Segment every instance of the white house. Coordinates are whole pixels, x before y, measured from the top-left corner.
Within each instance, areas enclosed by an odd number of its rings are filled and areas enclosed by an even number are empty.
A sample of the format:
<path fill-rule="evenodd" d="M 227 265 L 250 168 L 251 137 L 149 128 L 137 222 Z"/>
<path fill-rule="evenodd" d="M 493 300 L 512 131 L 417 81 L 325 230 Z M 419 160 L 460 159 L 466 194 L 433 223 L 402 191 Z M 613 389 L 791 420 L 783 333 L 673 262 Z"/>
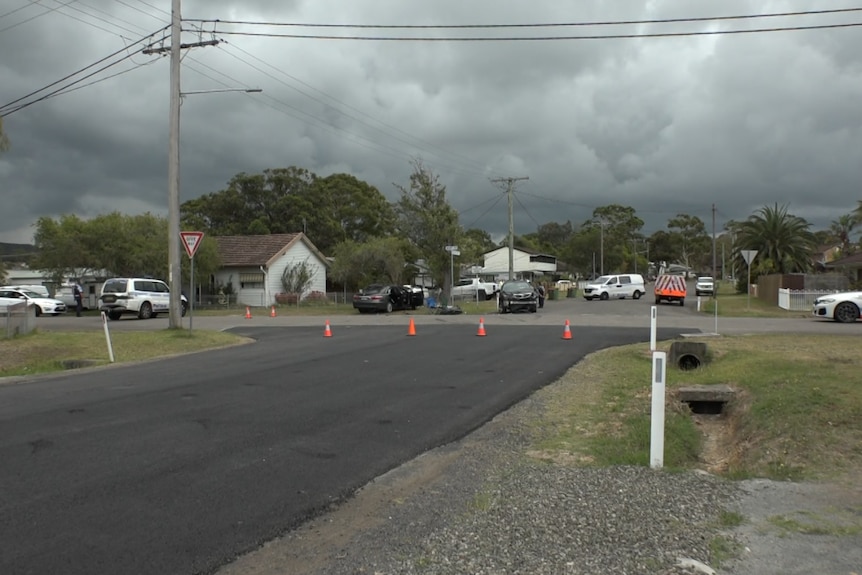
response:
<path fill-rule="evenodd" d="M 531 279 L 535 276 L 552 275 L 557 272 L 557 260 L 555 256 L 529 251 L 522 248 L 513 248 L 513 271 L 515 276 Z M 484 254 L 484 263 L 481 275 L 493 275 L 499 279 L 508 279 L 509 263 L 509 249 L 507 245 Z"/>
<path fill-rule="evenodd" d="M 276 295 L 285 291 L 282 285 L 282 273 L 290 266 L 298 265 L 306 262 L 312 272 L 312 280 L 309 288 L 302 294 L 303 298 L 313 291 L 325 293 L 327 260 L 303 233 L 243 236 L 219 236 L 215 238 L 223 267 L 211 279 L 213 286 L 223 286 L 231 283 L 239 304 L 249 306 L 268 306 L 274 304 Z"/>

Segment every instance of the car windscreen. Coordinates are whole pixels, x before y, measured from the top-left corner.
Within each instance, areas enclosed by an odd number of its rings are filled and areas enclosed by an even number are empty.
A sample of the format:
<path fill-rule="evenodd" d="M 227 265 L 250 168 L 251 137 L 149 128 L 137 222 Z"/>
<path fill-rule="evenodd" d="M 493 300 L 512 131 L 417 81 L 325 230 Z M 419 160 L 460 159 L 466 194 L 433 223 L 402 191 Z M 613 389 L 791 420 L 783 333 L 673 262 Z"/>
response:
<path fill-rule="evenodd" d="M 43 296 L 39 293 L 28 290 L 19 290 L 20 292 L 29 298 L 43 298 Z"/>
<path fill-rule="evenodd" d="M 366 287 L 362 292 L 363 294 L 368 295 L 379 294 L 384 292 L 389 286 L 376 285 L 372 285 Z"/>
<path fill-rule="evenodd" d="M 102 291 L 104 293 L 125 293 L 127 290 L 127 280 L 108 280 L 104 285 Z"/>
<path fill-rule="evenodd" d="M 508 282 L 502 287 L 503 291 L 512 292 L 516 292 L 529 291 L 533 289 L 529 283 L 525 281 L 518 281 L 514 282 Z"/>

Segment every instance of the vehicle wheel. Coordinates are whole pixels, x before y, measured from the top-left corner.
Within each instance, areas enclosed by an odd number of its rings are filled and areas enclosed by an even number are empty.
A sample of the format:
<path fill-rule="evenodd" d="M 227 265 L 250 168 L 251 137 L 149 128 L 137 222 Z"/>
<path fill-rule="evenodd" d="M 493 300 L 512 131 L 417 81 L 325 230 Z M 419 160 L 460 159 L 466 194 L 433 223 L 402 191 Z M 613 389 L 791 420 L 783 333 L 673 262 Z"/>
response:
<path fill-rule="evenodd" d="M 121 314 L 116 312 L 108 312 L 108 318 L 113 321 L 119 320 L 121 318 Z"/>
<path fill-rule="evenodd" d="M 479 289 L 481 290 L 478 290 L 478 299 L 485 301 L 488 299 L 486 292 L 484 289 Z"/>
<path fill-rule="evenodd" d="M 185 317 L 188 311 L 188 303 L 181 301 L 181 317 Z"/>
<path fill-rule="evenodd" d="M 600 299 L 604 301 L 609 299 L 609 295 L 607 292 L 603 292 L 600 297 Z"/>
<path fill-rule="evenodd" d="M 834 320 L 841 323 L 854 323 L 859 317 L 859 308 L 854 304 L 850 302 L 842 302 L 836 306 L 833 315 Z"/>
<path fill-rule="evenodd" d="M 684 298 L 680 298 L 679 301 L 680 306 L 684 306 L 684 302 L 685 300 Z"/>
<path fill-rule="evenodd" d="M 140 307 L 138 315 L 139 319 L 149 319 L 153 316 L 151 303 L 145 302 Z"/>
<path fill-rule="evenodd" d="M 658 305 L 660 304 L 661 299 L 660 297 L 656 297 L 655 300 L 655 304 Z"/>
<path fill-rule="evenodd" d="M 635 300 L 639 300 L 641 296 L 642 295 L 640 291 L 636 290 L 635 290 L 632 296 L 633 299 Z"/>
<path fill-rule="evenodd" d="M 36 317 L 38 317 L 42 315 L 42 309 L 37 305 L 33 307 L 35 307 L 35 313 Z"/>
<path fill-rule="evenodd" d="M 530 308 L 530 312 L 533 313 L 537 313 L 537 306 L 533 306 Z"/>
<path fill-rule="evenodd" d="M 386 309 L 386 313 L 391 313 L 393 310 L 393 305 L 391 301 L 389 302 L 387 302 Z"/>

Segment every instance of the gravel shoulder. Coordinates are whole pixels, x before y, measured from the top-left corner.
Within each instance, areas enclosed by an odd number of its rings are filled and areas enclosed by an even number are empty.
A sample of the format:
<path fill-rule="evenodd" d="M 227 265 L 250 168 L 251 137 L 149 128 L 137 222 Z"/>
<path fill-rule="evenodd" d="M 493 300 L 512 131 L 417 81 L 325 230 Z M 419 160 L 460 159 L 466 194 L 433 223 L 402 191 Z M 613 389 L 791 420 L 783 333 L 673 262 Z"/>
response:
<path fill-rule="evenodd" d="M 638 467 L 591 468 L 564 461 L 547 462 L 530 454 L 529 430 L 556 386 L 565 385 L 569 375 L 507 411 L 460 441 L 433 450 L 370 482 L 349 500 L 219 570 L 219 575 L 325 575 L 581 574 L 601 575 L 626 573 L 668 575 L 715 573 L 724 575 L 821 574 L 850 575 L 862 573 L 862 489 L 852 478 L 827 484 L 754 480 L 734 482 L 700 471 L 675 473 Z M 734 526 L 727 523 L 727 514 L 738 514 L 742 523 Z"/>

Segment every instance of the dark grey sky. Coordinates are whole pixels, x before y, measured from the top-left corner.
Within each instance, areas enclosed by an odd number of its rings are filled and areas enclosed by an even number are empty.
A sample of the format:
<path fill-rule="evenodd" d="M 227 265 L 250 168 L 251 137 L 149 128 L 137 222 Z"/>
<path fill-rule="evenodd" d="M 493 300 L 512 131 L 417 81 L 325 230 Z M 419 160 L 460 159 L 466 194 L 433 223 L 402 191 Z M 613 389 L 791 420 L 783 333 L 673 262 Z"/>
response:
<path fill-rule="evenodd" d="M 765 204 L 782 203 L 820 229 L 857 206 L 862 190 L 862 27 L 694 37 L 512 42 L 399 42 L 266 38 L 223 34 L 228 31 L 301 34 L 541 36 L 687 32 L 862 22 L 862 13 L 663 25 L 451 31 L 351 30 L 219 25 L 217 37 L 227 42 L 188 52 L 182 64 L 183 91 L 262 87 L 262 94 L 217 93 L 186 96 L 181 111 L 181 201 L 222 189 L 234 174 L 295 165 L 322 175 L 345 171 L 374 185 L 391 200 L 397 196 L 392 183 L 407 184 L 414 157 L 439 174 L 465 226 L 485 228 L 497 239 L 507 230 L 506 202 L 492 178 L 529 176 L 516 186 L 516 234 L 529 233 L 548 221 L 582 223 L 597 206 L 617 203 L 634 207 L 652 234 L 679 212 L 701 216 L 710 230 L 714 203 L 718 229 L 729 219 L 741 220 Z M 3 121 L 13 149 L 0 156 L 0 241 L 30 242 L 36 218 L 73 213 L 85 218 L 112 211 L 166 214 L 169 71 L 168 58 L 138 55 L 96 77 L 135 68 L 127 73 L 20 110 Z M 719 16 L 853 7 L 837 0 L 695 3 L 684 0 L 601 0 L 519 2 L 443 0 L 421 4 L 396 0 L 354 1 L 184 0 L 184 18 L 307 23 L 384 24 L 499 24 L 635 20 Z M 0 9 L 0 105 L 6 104 L 100 59 L 168 23 L 171 0 L 4 0 Z"/>

